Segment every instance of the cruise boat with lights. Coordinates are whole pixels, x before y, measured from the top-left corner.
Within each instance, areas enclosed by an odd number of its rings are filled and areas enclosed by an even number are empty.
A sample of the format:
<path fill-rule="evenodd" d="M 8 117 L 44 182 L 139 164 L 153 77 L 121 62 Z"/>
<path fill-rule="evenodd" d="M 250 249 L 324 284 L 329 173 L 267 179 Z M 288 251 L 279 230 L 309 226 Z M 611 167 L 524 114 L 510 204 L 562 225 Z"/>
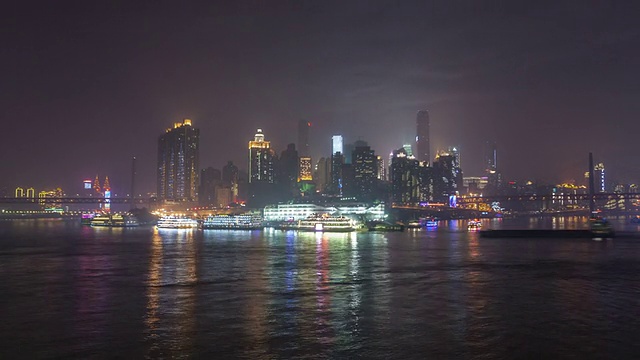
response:
<path fill-rule="evenodd" d="M 467 229 L 470 230 L 480 230 L 480 229 L 482 226 L 481 222 L 479 220 L 475 219 L 476 220 L 470 220 L 467 225 Z"/>
<path fill-rule="evenodd" d="M 438 226 L 438 221 L 434 218 L 429 218 L 424 220 L 424 226 L 428 228 L 433 228 Z"/>
<path fill-rule="evenodd" d="M 157 223 L 158 228 L 183 229 L 198 228 L 198 220 L 186 217 L 174 216 L 164 216 L 159 219 Z"/>
<path fill-rule="evenodd" d="M 259 230 L 263 228 L 263 221 L 262 217 L 256 214 L 246 214 L 242 215 L 215 215 L 207 217 L 202 224 L 203 229 L 217 229 L 240 230 Z"/>
<path fill-rule="evenodd" d="M 90 221 L 90 226 L 109 227 L 135 227 L 139 225 L 137 218 L 135 216 L 128 214 L 118 214 L 105 213 L 101 214 L 98 214 L 92 217 Z"/>
<path fill-rule="evenodd" d="M 349 218 L 342 216 L 338 216 L 326 214 L 316 214 L 299 221 L 297 225 L 294 229 L 305 231 L 328 232 L 351 232 L 356 230 L 356 222 Z"/>

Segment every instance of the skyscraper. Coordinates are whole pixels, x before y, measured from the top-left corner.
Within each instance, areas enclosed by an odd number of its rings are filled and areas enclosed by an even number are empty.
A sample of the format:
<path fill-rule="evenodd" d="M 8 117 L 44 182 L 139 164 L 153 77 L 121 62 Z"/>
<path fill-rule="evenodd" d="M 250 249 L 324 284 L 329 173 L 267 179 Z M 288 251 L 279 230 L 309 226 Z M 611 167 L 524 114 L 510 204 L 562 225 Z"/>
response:
<path fill-rule="evenodd" d="M 343 144 L 343 139 L 342 135 L 335 135 L 333 136 L 332 137 L 332 154 L 335 154 L 339 152 L 344 155 Z"/>
<path fill-rule="evenodd" d="M 364 141 L 359 144 L 357 142 L 355 149 L 353 152 L 353 162 L 355 182 L 355 190 L 357 198 L 360 200 L 368 201 L 372 199 L 377 171 L 377 159 L 374 152 Z"/>
<path fill-rule="evenodd" d="M 249 166 L 248 183 L 249 197 L 248 201 L 251 207 L 262 207 L 271 202 L 277 201 L 278 197 L 275 185 L 275 165 L 277 158 L 275 151 L 271 147 L 269 141 L 265 141 L 264 133 L 259 128 L 254 136 L 254 140 L 249 142 Z"/>
<path fill-rule="evenodd" d="M 303 157 L 310 156 L 309 143 L 309 130 L 311 126 L 311 122 L 306 121 L 301 119 L 298 123 L 298 144 L 297 144 L 299 156 Z"/>
<path fill-rule="evenodd" d="M 430 126 L 430 121 L 429 114 L 427 110 L 422 110 L 417 113 L 416 123 L 417 125 L 416 145 L 417 157 L 416 155 L 417 160 L 425 162 L 431 163 L 430 146 L 430 134 L 429 130 Z"/>
<path fill-rule="evenodd" d="M 265 138 L 262 129 L 257 129 L 254 140 L 249 142 L 249 174 L 248 179 L 249 183 L 263 182 L 268 183 L 274 183 L 274 153 L 270 146 L 270 141 L 265 141 Z"/>
<path fill-rule="evenodd" d="M 158 144 L 158 159 L 157 176 L 158 198 L 162 200 L 183 201 L 195 201 L 197 198 L 197 194 L 199 163 L 199 129 L 193 128 L 190 119 L 184 119 L 182 123 L 178 122 L 174 124 L 173 128 L 168 128 L 165 133 L 159 137 Z"/>
<path fill-rule="evenodd" d="M 311 181 L 313 180 L 312 171 L 312 162 L 310 157 L 300 157 L 299 160 L 299 167 L 298 182 L 303 181 Z"/>

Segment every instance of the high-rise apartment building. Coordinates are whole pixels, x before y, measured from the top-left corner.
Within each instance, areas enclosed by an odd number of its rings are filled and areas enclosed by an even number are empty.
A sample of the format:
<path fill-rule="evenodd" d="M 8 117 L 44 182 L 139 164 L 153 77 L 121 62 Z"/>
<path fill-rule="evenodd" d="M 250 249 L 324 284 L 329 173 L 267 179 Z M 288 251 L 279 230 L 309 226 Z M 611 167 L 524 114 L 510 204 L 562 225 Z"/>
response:
<path fill-rule="evenodd" d="M 172 128 L 168 128 L 164 134 L 159 137 L 158 144 L 158 155 L 157 178 L 158 198 L 162 200 L 181 201 L 195 201 L 197 198 L 197 193 L 199 169 L 199 130 L 192 126 L 191 120 L 185 119 L 181 122 L 176 122 Z"/>
<path fill-rule="evenodd" d="M 416 124 L 417 125 L 416 144 L 417 160 L 430 163 L 432 161 L 430 153 L 430 121 L 429 114 L 427 110 L 422 110 L 417 113 Z"/>

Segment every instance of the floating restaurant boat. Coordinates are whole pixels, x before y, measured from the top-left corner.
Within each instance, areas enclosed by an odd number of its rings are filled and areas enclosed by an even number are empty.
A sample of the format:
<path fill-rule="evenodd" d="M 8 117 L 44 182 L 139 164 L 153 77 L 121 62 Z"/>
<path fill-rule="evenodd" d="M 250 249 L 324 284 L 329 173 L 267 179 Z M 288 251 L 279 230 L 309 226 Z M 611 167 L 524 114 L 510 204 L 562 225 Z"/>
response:
<path fill-rule="evenodd" d="M 349 218 L 342 216 L 338 216 L 326 214 L 316 214 L 302 220 L 299 220 L 297 226 L 293 227 L 293 229 L 305 231 L 330 232 L 348 232 L 355 231 L 356 227 L 356 222 Z"/>
<path fill-rule="evenodd" d="M 263 228 L 263 220 L 261 216 L 254 214 L 246 214 L 242 215 L 214 215 L 206 218 L 203 223 L 203 229 L 218 229 L 241 230 L 259 230 Z"/>
<path fill-rule="evenodd" d="M 198 220 L 186 217 L 170 216 L 164 216 L 158 220 L 157 225 L 158 228 L 182 229 L 197 228 L 198 226 Z"/>
<path fill-rule="evenodd" d="M 90 226 L 107 227 L 135 227 L 139 225 L 137 218 L 135 216 L 127 214 L 115 214 L 106 213 L 93 216 L 90 221 Z"/>

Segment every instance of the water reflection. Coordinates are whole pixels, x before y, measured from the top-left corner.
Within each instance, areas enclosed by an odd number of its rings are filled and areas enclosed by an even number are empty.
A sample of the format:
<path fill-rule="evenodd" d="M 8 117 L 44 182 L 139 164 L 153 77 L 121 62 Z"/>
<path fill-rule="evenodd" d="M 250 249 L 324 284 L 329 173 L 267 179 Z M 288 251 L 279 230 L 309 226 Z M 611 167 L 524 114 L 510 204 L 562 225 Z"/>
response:
<path fill-rule="evenodd" d="M 148 358 L 156 358 L 168 355 L 174 356 L 192 348 L 195 337 L 195 318 L 194 313 L 195 307 L 197 278 L 196 263 L 196 249 L 193 230 L 154 230 L 152 237 L 147 282 L 147 308 L 145 322 L 147 326 Z"/>

